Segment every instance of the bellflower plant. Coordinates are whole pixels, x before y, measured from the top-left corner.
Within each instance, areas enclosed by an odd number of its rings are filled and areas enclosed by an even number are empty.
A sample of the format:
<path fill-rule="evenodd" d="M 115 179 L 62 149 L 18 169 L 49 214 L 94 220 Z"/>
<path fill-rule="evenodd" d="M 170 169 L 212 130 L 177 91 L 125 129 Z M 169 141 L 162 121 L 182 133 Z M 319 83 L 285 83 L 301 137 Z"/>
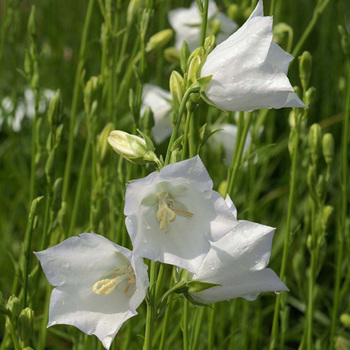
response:
<path fill-rule="evenodd" d="M 288 289 L 272 269 L 266 268 L 270 258 L 272 240 L 275 229 L 267 226 L 256 223 L 243 220 L 239 220 L 236 226 L 226 235 L 221 240 L 211 243 L 211 248 L 204 260 L 198 272 L 192 275 L 188 275 L 189 280 L 211 283 L 220 285 L 195 293 L 191 293 L 191 297 L 196 301 L 202 303 L 212 303 L 242 297 L 248 300 L 255 300 L 258 295 L 262 292 L 275 291 L 284 291 Z M 237 217 L 237 211 L 229 196 L 226 196 L 226 202 L 234 216 Z"/>
<path fill-rule="evenodd" d="M 155 124 L 152 130 L 152 134 L 155 141 L 158 144 L 164 141 L 171 134 L 172 130 L 171 118 L 172 112 L 171 100 L 172 98 L 170 92 L 151 84 L 145 84 L 143 88 L 143 95 L 142 99 L 141 114 L 143 114 L 148 106 L 152 111 L 154 119 Z"/>
<path fill-rule="evenodd" d="M 198 47 L 200 43 L 202 18 L 196 2 L 193 2 L 190 8 L 180 8 L 169 11 L 168 18 L 170 24 L 176 33 L 176 41 L 175 45 L 180 51 L 183 41 L 186 41 L 191 51 L 192 51 Z M 220 24 L 220 30 L 216 37 L 218 43 L 223 41 L 237 28 L 237 24 L 234 22 L 223 13 L 219 13 L 217 6 L 214 1 L 210 0 L 208 10 L 208 20 L 209 24 L 214 21 L 218 21 Z"/>
<path fill-rule="evenodd" d="M 263 16 L 263 2 L 260 0 L 255 9 L 243 26 L 218 46 L 209 54 L 201 72 L 202 77 L 213 76 L 205 92 L 205 96 L 214 105 L 224 110 L 235 111 L 248 111 L 266 108 L 300 107 L 307 108 L 295 93 L 287 77 L 288 66 L 293 57 L 273 42 L 272 17 Z"/>
<path fill-rule="evenodd" d="M 41 264 L 49 283 L 55 287 L 51 295 L 48 326 L 59 324 L 73 325 L 88 335 L 94 334 L 99 338 L 105 348 L 109 348 L 116 334 L 124 322 L 137 314 L 136 309 L 144 299 L 149 284 L 147 272 L 147 267 L 140 258 L 136 258 L 128 249 L 117 245 L 100 235 L 89 233 L 84 233 L 77 237 L 72 237 L 55 246 L 40 252 L 35 253 Z"/>
<path fill-rule="evenodd" d="M 195 273 L 211 247 L 209 241 L 218 241 L 235 226 L 237 222 L 232 212 L 227 206 L 220 194 L 212 190 L 213 184 L 211 179 L 200 158 L 197 156 L 188 160 L 165 166 L 160 172 L 154 172 L 145 178 L 132 181 L 127 185 L 124 214 L 127 216 L 126 225 L 133 244 L 135 254 L 153 260 L 175 265 Z"/>

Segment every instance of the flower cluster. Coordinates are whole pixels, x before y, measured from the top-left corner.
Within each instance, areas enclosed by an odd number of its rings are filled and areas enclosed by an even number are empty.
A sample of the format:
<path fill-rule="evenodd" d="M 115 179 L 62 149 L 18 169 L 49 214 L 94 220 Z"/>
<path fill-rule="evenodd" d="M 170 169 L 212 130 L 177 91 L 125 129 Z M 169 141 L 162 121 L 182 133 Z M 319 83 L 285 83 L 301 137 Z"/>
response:
<path fill-rule="evenodd" d="M 60 324 L 74 325 L 86 333 L 96 335 L 107 349 L 121 326 L 127 319 L 138 314 L 136 310 L 145 298 L 149 283 L 147 271 L 143 258 L 175 266 L 185 271 L 185 286 L 204 284 L 202 288 L 183 290 L 184 295 L 196 303 L 211 303 L 241 297 L 253 301 L 260 292 L 289 290 L 272 270 L 266 267 L 269 261 L 274 228 L 256 223 L 237 219 L 237 211 L 230 197 L 223 198 L 219 193 L 213 190 L 213 183 L 199 155 L 179 162 L 176 158 L 176 151 L 169 147 L 164 167 L 163 158 L 156 155 L 150 137 L 141 132 L 139 137 L 120 130 L 111 131 L 108 141 L 115 151 L 134 164 L 155 163 L 159 169 L 140 179 L 130 181 L 126 186 L 124 213 L 126 217 L 125 224 L 133 246 L 132 251 L 115 244 L 102 236 L 86 232 L 77 237 L 72 237 L 53 247 L 36 254 L 48 280 L 55 288 L 52 293 L 50 307 L 49 326 Z M 272 18 L 263 16 L 263 4 L 260 0 L 256 8 L 243 26 L 209 53 L 207 52 L 197 59 L 190 56 L 188 82 L 177 75 L 179 102 L 184 98 L 180 90 L 192 79 L 193 100 L 198 101 L 199 96 L 218 108 L 231 111 L 246 111 L 263 108 L 306 107 L 294 92 L 286 75 L 292 57 L 272 41 Z M 172 147 L 177 130 L 171 123 L 171 94 L 147 83 L 143 90 L 141 114 L 148 108 L 152 110 L 155 123 L 152 132 L 155 141 L 160 144 L 172 133 Z M 189 10 L 180 9 L 169 12 L 169 21 L 177 33 L 177 47 L 186 39 L 192 50 L 198 46 L 199 40 L 201 16 L 194 2 Z M 219 13 L 214 2 L 209 0 L 209 20 L 220 19 L 222 35 L 234 31 L 235 25 Z M 223 123 L 222 132 L 214 135 L 213 142 L 226 144 L 226 137 L 231 143 L 237 132 L 237 128 Z M 226 151 L 228 160 L 232 158 L 233 150 L 231 146 Z"/>

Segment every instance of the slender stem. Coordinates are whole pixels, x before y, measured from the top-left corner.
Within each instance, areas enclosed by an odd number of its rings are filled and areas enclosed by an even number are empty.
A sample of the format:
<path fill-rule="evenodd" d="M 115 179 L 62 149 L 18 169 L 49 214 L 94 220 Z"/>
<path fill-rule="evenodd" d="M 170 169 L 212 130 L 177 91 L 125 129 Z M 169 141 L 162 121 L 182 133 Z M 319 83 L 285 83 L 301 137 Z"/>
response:
<path fill-rule="evenodd" d="M 341 216 L 341 224 L 337 232 L 337 241 L 338 249 L 336 250 L 337 254 L 337 264 L 333 304 L 330 340 L 330 348 L 333 349 L 334 345 L 335 332 L 338 320 L 338 311 L 339 305 L 342 299 L 339 295 L 340 293 L 340 284 L 342 276 L 341 272 L 341 268 L 343 261 L 343 253 L 344 251 L 343 246 L 344 238 L 348 239 L 348 225 L 346 224 L 348 208 L 348 155 L 349 133 L 350 105 L 350 58 L 347 61 L 347 81 L 348 83 L 344 119 L 344 123 L 342 139 L 342 155 L 341 159 L 342 181 L 341 188 L 342 186 Z M 343 286 L 348 287 L 346 281 Z M 348 271 L 348 276 L 350 276 L 349 269 Z"/>
<path fill-rule="evenodd" d="M 193 339 L 191 343 L 191 350 L 195 350 L 198 349 L 198 343 L 200 334 L 201 326 L 203 322 L 205 308 L 203 307 L 200 308 L 196 310 L 197 314 L 197 315 L 194 326 Z"/>
<path fill-rule="evenodd" d="M 302 37 L 300 38 L 293 51 L 292 54 L 295 58 L 299 53 L 299 52 L 307 39 L 311 33 L 311 32 L 316 24 L 318 19 L 323 12 L 325 8 L 331 0 L 324 0 L 323 4 L 317 5 L 314 11 L 313 16 L 307 27 L 303 33 Z"/>
<path fill-rule="evenodd" d="M 183 301 L 182 318 L 182 324 L 183 342 L 183 350 L 187 350 L 189 349 L 188 332 L 188 318 L 189 306 L 189 302 L 185 297 Z"/>
<path fill-rule="evenodd" d="M 156 287 L 155 289 L 156 277 L 156 270 L 157 266 L 155 261 L 151 261 L 150 266 L 150 277 L 149 298 L 147 304 L 146 324 L 145 331 L 145 337 L 144 341 L 143 350 L 150 350 L 152 347 L 153 328 L 154 312 L 156 306 L 155 303 L 155 295 Z"/>
<path fill-rule="evenodd" d="M 280 279 L 284 281 L 288 258 L 288 253 L 290 241 L 291 226 L 291 222 L 294 204 L 295 193 L 296 183 L 296 174 L 298 154 L 299 139 L 300 135 L 300 130 L 299 121 L 297 121 L 295 137 L 294 136 L 293 143 L 292 163 L 291 167 L 290 188 L 287 217 L 286 230 L 284 242 L 281 271 L 280 272 Z M 278 329 L 278 319 L 281 300 L 281 294 L 278 294 L 276 298 L 273 320 L 273 324 L 272 329 L 270 345 L 269 349 L 271 350 L 275 349 L 275 347 Z"/>
<path fill-rule="evenodd" d="M 215 318 L 216 304 L 213 304 L 211 309 L 208 310 L 209 315 L 209 319 L 208 342 L 208 350 L 212 350 L 214 345 L 214 339 L 216 326 L 215 328 Z"/>
<path fill-rule="evenodd" d="M 91 21 L 94 0 L 89 0 L 86 16 L 84 24 L 81 43 L 79 55 L 79 61 L 76 73 L 74 87 L 72 104 L 70 116 L 70 120 L 69 141 L 67 158 L 65 167 L 65 171 L 63 180 L 62 201 L 65 202 L 67 195 L 69 186 L 70 174 L 71 167 L 74 149 L 74 135 L 75 121 L 78 102 L 79 94 L 79 88 L 82 71 L 85 63 L 85 54 L 88 35 L 89 26 Z"/>
<path fill-rule="evenodd" d="M 89 131 L 84 150 L 82 162 L 80 168 L 79 177 L 75 195 L 71 218 L 68 233 L 68 237 L 70 237 L 73 231 L 75 225 L 78 209 L 81 194 L 83 185 L 83 182 L 85 178 L 85 172 L 87 161 L 89 154 L 91 143 L 91 132 Z"/>
<path fill-rule="evenodd" d="M 238 146 L 237 153 L 235 153 L 233 161 L 231 168 L 230 175 L 228 183 L 227 192 L 230 195 L 232 195 L 233 188 L 235 181 L 238 169 L 241 163 L 242 156 L 245 143 L 247 137 L 251 122 L 251 113 L 245 113 L 245 122 L 241 137 L 240 137 Z"/>
<path fill-rule="evenodd" d="M 201 35 L 200 46 L 204 46 L 206 35 L 207 24 L 208 10 L 209 4 L 209 0 L 204 0 L 204 5 L 202 15 L 201 33 Z"/>
<path fill-rule="evenodd" d="M 312 201 L 311 226 L 311 242 L 312 240 L 311 248 L 311 252 L 310 250 L 311 256 L 310 270 L 309 281 L 308 303 L 307 326 L 307 350 L 312 350 L 312 337 L 313 315 L 313 293 L 314 287 L 315 265 L 315 248 L 317 240 L 315 227 L 316 225 L 316 212 L 315 203 L 316 202 Z"/>
<path fill-rule="evenodd" d="M 191 93 L 199 89 L 198 88 L 197 86 L 191 86 L 185 93 L 180 106 L 179 111 L 177 114 L 175 124 L 172 131 L 171 137 L 169 142 L 165 159 L 165 165 L 169 164 L 172 148 L 174 142 L 175 142 L 178 131 L 186 105 Z"/>
<path fill-rule="evenodd" d="M 6 320 L 9 327 L 10 332 L 13 342 L 13 343 L 15 350 L 20 350 L 21 348 L 18 341 L 18 338 L 15 331 L 13 323 L 10 317 L 8 316 L 6 316 Z"/>
<path fill-rule="evenodd" d="M 190 122 L 192 115 L 189 108 L 187 108 L 186 119 L 184 137 L 183 135 L 182 149 L 181 160 L 185 160 L 187 152 L 189 140 L 190 126 Z"/>

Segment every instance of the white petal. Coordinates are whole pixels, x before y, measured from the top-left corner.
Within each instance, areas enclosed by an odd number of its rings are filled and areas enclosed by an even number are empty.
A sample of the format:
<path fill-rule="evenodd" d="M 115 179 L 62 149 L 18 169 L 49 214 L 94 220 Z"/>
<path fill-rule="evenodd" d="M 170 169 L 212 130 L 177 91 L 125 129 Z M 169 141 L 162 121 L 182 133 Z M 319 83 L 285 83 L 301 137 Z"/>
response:
<path fill-rule="evenodd" d="M 135 262 L 130 251 L 125 248 L 118 246 L 101 236 L 94 234 L 85 233 L 77 237 L 72 237 L 57 245 L 44 251 L 35 253 L 41 264 L 48 281 L 55 287 L 51 296 L 48 327 L 57 324 L 67 324 L 75 326 L 87 334 L 95 334 L 102 342 L 104 346 L 108 349 L 115 335 L 124 322 L 129 318 L 137 314 L 136 309 L 144 298 L 148 285 L 145 279 L 147 267 L 139 261 Z M 134 270 L 137 282 L 137 289 L 131 298 L 124 293 L 122 286 L 108 295 L 96 295 L 93 291 L 93 285 L 98 281 L 105 278 L 106 273 L 110 273 L 117 269 L 131 264 Z M 138 275 L 142 276 L 139 280 Z"/>
<path fill-rule="evenodd" d="M 217 283 L 221 285 L 193 295 L 194 297 L 204 302 L 213 302 L 231 299 L 238 297 L 243 297 L 249 300 L 253 300 L 260 292 L 288 290 L 284 284 L 272 270 L 266 268 L 270 258 L 271 247 L 274 229 L 270 227 L 247 221 L 239 221 L 239 224 L 229 233 L 219 241 L 212 243 L 210 251 L 204 260 L 197 274 L 193 276 L 193 279 L 205 282 Z"/>
<path fill-rule="evenodd" d="M 214 75 L 206 91 L 206 95 L 211 102 L 221 109 L 235 111 L 248 111 L 265 108 L 306 107 L 295 93 L 286 75 L 289 61 L 293 58 L 272 42 L 272 17 L 262 17 L 262 1 L 260 1 L 255 10 L 243 26 L 227 39 L 215 48 L 209 55 L 202 69 L 201 76 Z"/>
<path fill-rule="evenodd" d="M 145 113 L 145 108 L 150 107 L 153 113 L 154 120 L 155 124 L 152 130 L 152 134 L 154 139 L 156 143 L 160 143 L 166 139 L 170 135 L 172 131 L 171 117 L 172 113 L 171 114 L 172 107 L 169 101 L 171 101 L 171 94 L 167 91 L 160 88 L 154 85 L 149 84 L 145 84 L 143 90 L 143 103 L 141 109 L 141 114 Z"/>
<path fill-rule="evenodd" d="M 202 191 L 205 191 L 213 187 L 213 183 L 204 165 L 199 156 L 192 157 L 194 158 L 183 161 L 165 166 L 160 172 L 161 179 L 183 178 L 193 182 L 197 185 L 200 186 L 196 187 Z"/>
<path fill-rule="evenodd" d="M 158 173 L 153 173 L 144 179 L 132 181 L 127 187 L 125 203 L 126 226 L 133 244 L 135 254 L 149 259 L 179 266 L 192 272 L 196 272 L 210 247 L 209 240 L 216 241 L 233 228 L 237 223 L 233 213 L 227 206 L 223 198 L 216 192 L 212 190 L 212 181 L 198 156 L 188 160 L 166 166 Z M 177 212 L 175 220 L 168 223 L 168 229 L 161 230 L 157 215 L 158 209 L 158 195 L 168 193 L 177 207 L 192 214 L 190 217 Z"/>

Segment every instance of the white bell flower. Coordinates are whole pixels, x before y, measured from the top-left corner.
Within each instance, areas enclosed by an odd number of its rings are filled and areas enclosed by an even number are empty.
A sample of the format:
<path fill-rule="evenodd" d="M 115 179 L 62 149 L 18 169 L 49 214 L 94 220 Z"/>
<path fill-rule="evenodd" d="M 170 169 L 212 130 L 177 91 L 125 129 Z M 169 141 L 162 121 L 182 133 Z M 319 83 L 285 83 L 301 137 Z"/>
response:
<path fill-rule="evenodd" d="M 275 291 L 277 292 L 289 290 L 282 281 L 281 281 L 274 271 L 266 267 L 270 259 L 272 240 L 275 229 L 270 227 L 249 221 L 239 220 L 237 225 L 226 235 L 220 240 L 211 244 L 211 248 L 208 254 L 205 258 L 197 274 L 187 276 L 191 280 L 196 280 L 209 283 L 219 284 L 221 286 L 216 286 L 197 293 L 191 293 L 192 298 L 196 301 L 203 303 L 212 303 L 240 297 L 250 300 L 255 300 L 258 295 L 262 292 Z M 236 209 L 229 196 L 226 199 L 227 204 L 235 215 L 237 215 Z"/>
<path fill-rule="evenodd" d="M 148 106 L 151 109 L 153 114 L 155 124 L 152 129 L 152 134 L 155 142 L 159 144 L 165 140 L 171 135 L 172 131 L 171 116 L 172 118 L 172 107 L 171 102 L 172 98 L 170 92 L 151 84 L 145 84 L 143 88 L 143 93 L 141 111 L 142 116 Z"/>
<path fill-rule="evenodd" d="M 201 77 L 213 76 L 205 92 L 206 97 L 218 108 L 231 111 L 248 111 L 267 108 L 300 107 L 307 108 L 295 93 L 287 77 L 288 66 L 293 57 L 272 41 L 273 36 L 272 27 L 273 17 L 263 16 L 263 2 L 260 0 L 255 9 L 244 25 L 227 39 L 216 47 L 208 56 L 201 72 Z"/>
<path fill-rule="evenodd" d="M 192 51 L 198 47 L 200 43 L 202 18 L 196 2 L 194 1 L 189 8 L 179 8 L 169 11 L 168 18 L 170 24 L 176 33 L 176 40 L 175 47 L 180 50 L 184 41 L 186 41 L 191 51 Z M 208 10 L 208 23 L 215 20 L 219 21 L 221 25 L 220 31 L 217 35 L 217 42 L 219 43 L 226 39 L 237 28 L 237 24 L 234 22 L 223 13 L 218 13 L 218 8 L 214 1 L 210 0 Z M 210 35 L 210 24 L 209 26 L 209 33 Z"/>
<path fill-rule="evenodd" d="M 154 172 L 145 178 L 132 181 L 127 185 L 125 200 L 126 225 L 133 244 L 135 255 L 181 267 L 196 273 L 202 261 L 210 249 L 210 241 L 217 241 L 232 229 L 237 223 L 232 211 L 228 208 L 223 198 L 217 192 L 212 190 L 213 183 L 199 156 L 187 160 L 166 166 L 159 172 Z"/>
<path fill-rule="evenodd" d="M 88 335 L 94 334 L 99 338 L 105 348 L 109 348 L 116 334 L 124 322 L 137 314 L 136 309 L 144 300 L 149 283 L 147 272 L 147 267 L 140 258 L 136 258 L 131 251 L 115 244 L 102 236 L 91 233 L 84 233 L 77 237 L 72 237 L 55 246 L 40 252 L 35 253 L 41 264 L 49 283 L 55 287 L 51 295 L 48 326 L 59 324 L 73 325 Z"/>

